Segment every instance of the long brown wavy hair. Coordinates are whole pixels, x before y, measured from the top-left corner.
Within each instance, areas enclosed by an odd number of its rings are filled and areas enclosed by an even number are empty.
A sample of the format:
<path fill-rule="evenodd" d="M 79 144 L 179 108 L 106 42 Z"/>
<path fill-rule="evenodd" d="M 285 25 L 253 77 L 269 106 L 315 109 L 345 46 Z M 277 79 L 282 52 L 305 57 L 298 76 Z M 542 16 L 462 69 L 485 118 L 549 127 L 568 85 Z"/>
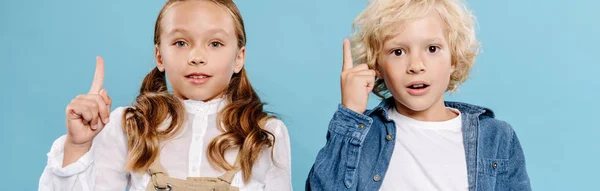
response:
<path fill-rule="evenodd" d="M 224 96 L 228 104 L 219 112 L 217 119 L 218 128 L 223 132 L 208 144 L 207 155 L 211 164 L 228 171 L 238 167 L 228 163 L 225 159 L 225 152 L 230 149 L 239 148 L 239 166 L 243 173 L 243 177 L 246 182 L 251 178 L 252 168 L 262 150 L 273 146 L 275 139 L 273 134 L 264 129 L 267 120 L 274 117 L 263 111 L 263 103 L 252 87 L 247 77 L 245 68 L 233 75 Z M 172 94 L 168 92 L 165 73 L 154 68 L 144 79 L 138 96 L 133 106 L 125 110 L 123 116 L 123 127 L 128 139 L 128 146 L 129 156 L 126 169 L 136 172 L 146 171 L 159 153 L 161 141 L 171 138 L 180 131 L 181 127 L 185 120 L 186 113 L 183 105 L 179 99 Z M 240 12 L 232 0 L 208 0 L 225 8 L 234 19 L 239 49 L 246 45 L 246 35 L 243 21 Z M 156 20 L 154 36 L 154 45 L 160 45 L 161 20 L 167 10 L 178 3 L 191 0 L 168 0 L 161 10 Z M 161 131 L 157 128 L 167 122 L 169 127 Z"/>

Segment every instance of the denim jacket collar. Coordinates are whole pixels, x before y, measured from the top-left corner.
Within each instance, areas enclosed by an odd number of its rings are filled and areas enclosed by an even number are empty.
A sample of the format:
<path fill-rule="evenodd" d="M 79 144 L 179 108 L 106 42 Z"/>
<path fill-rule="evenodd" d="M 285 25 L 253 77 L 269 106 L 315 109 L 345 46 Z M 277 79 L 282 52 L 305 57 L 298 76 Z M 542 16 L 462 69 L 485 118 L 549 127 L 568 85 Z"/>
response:
<path fill-rule="evenodd" d="M 487 116 L 492 118 L 496 117 L 493 111 L 487 108 L 469 104 L 460 102 L 445 101 L 445 106 L 457 109 L 463 113 L 479 117 L 480 115 Z M 378 112 L 382 112 L 381 115 L 388 121 L 390 121 L 389 117 L 388 112 L 390 108 L 394 107 L 395 101 L 393 97 L 391 97 L 382 100 L 376 107 L 371 110 L 365 111 L 365 115 L 369 116 Z"/>

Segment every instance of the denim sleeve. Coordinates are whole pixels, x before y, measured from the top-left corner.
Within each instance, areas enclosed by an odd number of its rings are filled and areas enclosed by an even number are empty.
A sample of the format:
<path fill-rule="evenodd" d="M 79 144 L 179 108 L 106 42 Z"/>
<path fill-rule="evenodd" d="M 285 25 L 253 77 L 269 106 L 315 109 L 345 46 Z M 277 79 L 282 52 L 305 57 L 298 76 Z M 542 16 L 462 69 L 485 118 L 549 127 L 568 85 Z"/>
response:
<path fill-rule="evenodd" d="M 531 189 L 530 180 L 526 168 L 525 156 L 517 136 L 513 130 L 511 141 L 511 150 L 509 158 L 510 163 L 508 171 L 508 182 L 509 182 L 508 186 L 513 187 L 508 190 L 530 191 Z"/>
<path fill-rule="evenodd" d="M 347 108 L 340 104 L 338 108 L 330 122 L 326 138 L 327 140 L 325 145 L 319 152 L 306 181 L 306 190 L 342 190 L 347 189 L 356 190 L 356 171 L 362 146 L 366 135 L 371 127 L 373 121 L 371 117 L 357 113 Z"/>

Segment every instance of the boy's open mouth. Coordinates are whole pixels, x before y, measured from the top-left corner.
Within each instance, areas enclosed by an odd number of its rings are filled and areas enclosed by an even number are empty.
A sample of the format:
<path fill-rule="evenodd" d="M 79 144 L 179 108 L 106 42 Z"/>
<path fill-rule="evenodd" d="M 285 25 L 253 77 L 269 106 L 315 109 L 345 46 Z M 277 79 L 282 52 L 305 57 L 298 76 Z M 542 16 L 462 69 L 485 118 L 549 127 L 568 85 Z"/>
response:
<path fill-rule="evenodd" d="M 429 90 L 429 88 L 427 88 L 431 85 L 423 81 L 414 81 L 410 83 L 409 84 L 409 85 L 405 87 L 408 89 L 406 89 L 409 94 L 413 96 L 421 96 L 426 94 Z"/>
<path fill-rule="evenodd" d="M 425 84 L 415 84 L 407 86 L 407 88 L 412 89 L 424 89 L 430 86 L 431 85 Z"/>

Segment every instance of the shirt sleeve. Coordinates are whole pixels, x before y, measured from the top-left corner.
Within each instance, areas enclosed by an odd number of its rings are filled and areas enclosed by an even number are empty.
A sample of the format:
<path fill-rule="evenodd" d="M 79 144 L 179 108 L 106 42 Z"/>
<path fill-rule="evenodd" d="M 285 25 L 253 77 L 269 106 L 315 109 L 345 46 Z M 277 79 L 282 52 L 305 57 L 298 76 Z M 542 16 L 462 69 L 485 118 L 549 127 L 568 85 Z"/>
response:
<path fill-rule="evenodd" d="M 47 164 L 40 178 L 38 190 L 43 191 L 89 191 L 94 190 L 98 191 L 109 190 L 125 190 L 128 183 L 128 174 L 124 168 L 127 157 L 127 144 L 125 136 L 121 127 L 121 120 L 124 108 L 117 108 L 110 114 L 110 121 L 98 135 L 94 139 L 90 151 L 85 154 L 75 162 L 62 168 L 64 153 L 64 146 L 66 135 L 60 136 L 53 144 L 50 151 L 47 155 Z"/>
<path fill-rule="evenodd" d="M 287 191 L 292 190 L 291 177 L 291 156 L 290 141 L 287 129 L 283 122 L 279 120 L 271 120 L 266 124 L 266 129 L 270 131 L 275 137 L 275 142 L 273 148 L 273 156 L 275 163 L 270 168 L 267 172 L 265 180 L 265 190 L 270 191 Z"/>

